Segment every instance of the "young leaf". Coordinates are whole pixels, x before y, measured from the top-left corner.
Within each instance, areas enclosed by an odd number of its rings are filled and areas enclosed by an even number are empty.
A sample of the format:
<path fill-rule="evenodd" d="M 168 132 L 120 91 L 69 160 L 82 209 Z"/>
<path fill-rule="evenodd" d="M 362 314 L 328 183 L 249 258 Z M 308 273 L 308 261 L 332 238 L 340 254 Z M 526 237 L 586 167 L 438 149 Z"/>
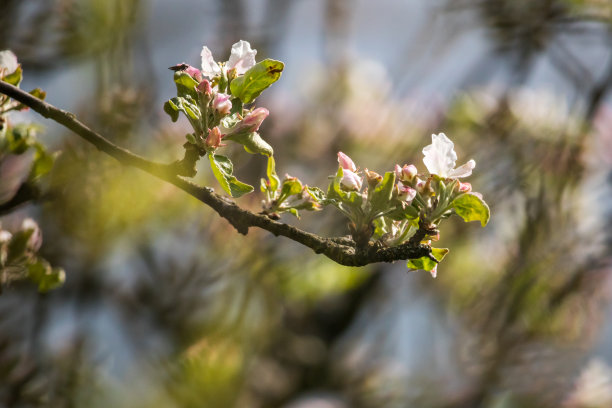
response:
<path fill-rule="evenodd" d="M 251 192 L 254 190 L 253 186 L 238 181 L 234 175 L 233 177 L 233 165 L 229 158 L 219 155 L 215 155 L 212 153 L 208 153 L 209 159 L 213 173 L 223 189 L 228 194 L 233 197 L 238 197 Z"/>
<path fill-rule="evenodd" d="M 284 64 L 280 61 L 270 59 L 266 59 L 256 64 L 248 70 L 243 75 L 233 79 L 230 85 L 231 94 L 236 97 L 240 98 L 241 101 L 246 104 L 255 100 L 261 93 L 264 90 L 279 79 L 284 68 Z"/>
<path fill-rule="evenodd" d="M 51 154 L 47 153 L 43 146 L 39 143 L 35 143 L 36 151 L 34 155 L 34 158 L 29 176 L 29 179 L 33 180 L 46 174 L 51 170 L 55 162 L 56 154 Z"/>
<path fill-rule="evenodd" d="M 176 85 L 177 91 L 177 96 L 182 97 L 189 96 L 195 100 L 198 98 L 195 88 L 198 84 L 198 82 L 188 74 L 182 71 L 178 71 L 174 73 L 174 81 Z"/>
<path fill-rule="evenodd" d="M 420 258 L 408 260 L 407 265 L 408 268 L 418 270 L 424 270 L 430 272 L 438 264 L 429 257 L 425 256 Z M 432 254 L 435 259 L 440 263 L 449 251 L 447 248 L 432 248 Z"/>
<path fill-rule="evenodd" d="M 20 65 L 19 65 L 16 70 L 12 73 L 4 76 L 2 80 L 14 86 L 18 87 L 21 82 L 22 78 L 22 69 Z"/>
<path fill-rule="evenodd" d="M 229 135 L 224 138 L 224 140 L 230 140 L 243 145 L 244 149 L 248 152 L 253 154 L 257 153 L 268 156 L 273 156 L 273 148 L 264 140 L 260 136 L 256 131 L 251 133 L 240 133 L 233 135 Z"/>
<path fill-rule="evenodd" d="M 266 172 L 268 177 L 270 188 L 273 192 L 277 190 L 280 183 L 280 181 L 276 173 L 275 168 L 275 161 L 272 155 L 269 155 L 268 158 L 267 166 L 267 170 Z"/>
<path fill-rule="evenodd" d="M 490 218 L 490 210 L 488 206 L 484 201 L 484 200 L 477 195 L 472 193 L 468 193 L 460 195 L 451 204 L 457 214 L 462 217 L 465 222 L 476 221 L 480 221 L 483 228 L 487 224 Z"/>
<path fill-rule="evenodd" d="M 371 199 L 371 203 L 373 211 L 377 212 L 386 210 L 391 199 L 396 176 L 394 172 L 386 172 L 382 182 L 378 184 L 372 193 Z"/>
<path fill-rule="evenodd" d="M 28 265 L 28 276 L 38 287 L 39 292 L 44 293 L 50 290 L 52 290 L 62 285 L 65 280 L 65 273 L 63 269 L 59 268 L 52 268 L 45 260 L 39 260 L 35 263 Z"/>

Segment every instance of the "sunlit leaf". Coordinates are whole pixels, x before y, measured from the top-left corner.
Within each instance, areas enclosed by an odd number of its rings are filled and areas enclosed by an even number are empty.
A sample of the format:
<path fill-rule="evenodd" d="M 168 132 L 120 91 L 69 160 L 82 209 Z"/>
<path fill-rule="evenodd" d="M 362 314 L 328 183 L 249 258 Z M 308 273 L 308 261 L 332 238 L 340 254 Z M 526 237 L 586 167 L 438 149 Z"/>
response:
<path fill-rule="evenodd" d="M 211 153 L 208 153 L 209 159 L 213 173 L 224 191 L 233 197 L 238 197 L 251 192 L 254 190 L 253 186 L 238 181 L 234 175 L 233 177 L 233 165 L 229 158 Z"/>
<path fill-rule="evenodd" d="M 243 103 L 249 103 L 255 100 L 261 93 L 264 90 L 279 79 L 284 68 L 284 64 L 280 61 L 270 59 L 266 59 L 256 64 L 244 73 L 245 74 L 234 79 L 230 85 L 231 94 L 236 97 L 240 98 Z"/>
<path fill-rule="evenodd" d="M 457 214 L 462 217 L 465 222 L 476 221 L 480 221 L 483 227 L 487 224 L 490 218 L 490 210 L 488 206 L 484 201 L 484 200 L 477 195 L 472 193 L 467 193 L 456 198 L 451 204 Z"/>
<path fill-rule="evenodd" d="M 228 140 L 241 144 L 247 152 L 254 154 L 257 153 L 268 156 L 273 156 L 273 148 L 264 140 L 261 137 L 257 132 L 253 132 L 249 133 L 240 133 L 233 135 L 228 136 L 223 139 Z"/>
<path fill-rule="evenodd" d="M 52 268 L 45 260 L 39 260 L 35 263 L 28 265 L 28 276 L 38 287 L 39 292 L 43 293 L 56 288 L 62 286 L 65 280 L 65 271 L 61 268 Z"/>
<path fill-rule="evenodd" d="M 446 248 L 432 248 L 432 254 L 434 258 L 438 261 L 438 263 L 426 256 L 416 259 L 412 259 L 407 261 L 407 267 L 411 269 L 429 271 L 433 270 L 436 265 L 443 260 L 443 259 L 450 250 Z"/>

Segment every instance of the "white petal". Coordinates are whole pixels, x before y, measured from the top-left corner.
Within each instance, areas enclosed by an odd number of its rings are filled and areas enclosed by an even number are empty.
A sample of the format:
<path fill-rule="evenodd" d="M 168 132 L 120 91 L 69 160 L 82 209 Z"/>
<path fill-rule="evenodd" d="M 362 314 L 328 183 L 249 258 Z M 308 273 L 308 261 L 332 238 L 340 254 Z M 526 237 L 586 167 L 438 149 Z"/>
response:
<path fill-rule="evenodd" d="M 228 69 L 236 68 L 236 73 L 239 75 L 245 74 L 244 73 L 255 64 L 255 56 L 258 52 L 256 50 L 252 50 L 249 42 L 241 40 L 234 44 L 233 44 L 230 57 L 227 63 Z"/>
<path fill-rule="evenodd" d="M 455 169 L 450 171 L 448 177 L 453 178 L 461 178 L 469 176 L 472 174 L 472 170 L 474 169 L 476 164 L 474 160 L 469 160 L 468 162 L 461 166 Z"/>
<path fill-rule="evenodd" d="M 202 74 L 210 78 L 219 75 L 221 71 L 218 65 L 214 60 L 211 52 L 208 47 L 204 46 L 201 52 Z"/>
<path fill-rule="evenodd" d="M 432 134 L 432 144 L 426 146 L 423 150 L 424 157 L 423 161 L 431 175 L 435 174 L 441 177 L 448 177 L 449 173 L 454 167 L 457 157 L 454 149 L 454 145 L 452 141 L 446 137 L 445 133 L 441 133 L 438 135 Z"/>
<path fill-rule="evenodd" d="M 347 188 L 353 190 L 357 190 L 357 191 L 361 190 L 363 180 L 358 175 L 351 171 L 343 168 L 343 177 L 340 183 Z"/>
<path fill-rule="evenodd" d="M 18 63 L 16 55 L 12 51 L 8 50 L 0 51 L 0 70 L 4 70 L 4 74 L 10 74 L 14 72 L 18 67 Z"/>

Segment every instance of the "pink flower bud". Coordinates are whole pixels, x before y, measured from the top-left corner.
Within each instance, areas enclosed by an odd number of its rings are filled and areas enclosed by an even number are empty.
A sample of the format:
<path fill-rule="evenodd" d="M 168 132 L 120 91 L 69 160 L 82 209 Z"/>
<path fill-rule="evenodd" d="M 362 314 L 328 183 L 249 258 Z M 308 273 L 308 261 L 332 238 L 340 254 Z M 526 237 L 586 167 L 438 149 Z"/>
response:
<path fill-rule="evenodd" d="M 356 172 L 357 169 L 354 163 L 351 158 L 342 152 L 338 152 L 338 161 L 340 165 L 343 169 L 348 170 L 352 172 Z"/>
<path fill-rule="evenodd" d="M 403 181 L 412 181 L 417 174 L 418 172 L 417 168 L 413 165 L 412 164 L 408 165 L 404 165 L 402 168 L 398 165 L 396 165 L 394 170 L 396 175 L 396 178 Z"/>
<path fill-rule="evenodd" d="M 203 79 L 196 87 L 196 91 L 207 95 L 211 95 L 212 93 L 212 89 L 210 83 L 207 79 Z"/>
<path fill-rule="evenodd" d="M 398 195 L 400 199 L 407 202 L 411 202 L 416 196 L 417 192 L 416 190 L 410 187 L 402 185 L 400 182 L 399 187 L 399 195 Z"/>
<path fill-rule="evenodd" d="M 459 192 L 466 193 L 471 192 L 472 188 L 471 184 L 467 182 L 466 183 L 460 182 L 459 181 L 459 186 L 458 188 Z"/>
<path fill-rule="evenodd" d="M 217 111 L 222 115 L 226 115 L 230 113 L 232 106 L 229 95 L 222 93 L 217 93 L 213 99 L 213 108 Z"/>
<path fill-rule="evenodd" d="M 402 177 L 404 180 L 411 181 L 418 173 L 417 167 L 411 164 L 409 165 L 405 165 L 402 169 Z"/>
<path fill-rule="evenodd" d="M 203 78 L 202 77 L 200 70 L 194 67 L 190 66 L 189 65 L 185 71 L 185 72 L 191 76 L 195 79 L 199 81 Z"/>
<path fill-rule="evenodd" d="M 416 184 L 415 182 L 416 189 L 418 192 L 422 192 L 424 191 L 426 186 L 426 182 L 422 180 L 417 177 L 416 180 Z"/>
<path fill-rule="evenodd" d="M 352 171 L 347 169 L 343 169 L 343 177 L 341 181 L 342 186 L 350 190 L 357 190 L 357 191 L 361 190 L 362 184 L 362 178 L 360 177 Z"/>
<path fill-rule="evenodd" d="M 30 236 L 27 243 L 27 247 L 34 252 L 38 250 L 42 244 L 42 233 L 38 225 L 34 220 L 30 218 L 23 219 L 22 226 L 21 225 L 22 230 L 31 230 L 32 234 Z"/>
<path fill-rule="evenodd" d="M 439 265 L 435 265 L 431 271 L 430 272 L 433 278 L 436 278 L 437 276 L 437 266 Z"/>
<path fill-rule="evenodd" d="M 250 132 L 256 132 L 259 128 L 261 124 L 269 114 L 269 111 L 265 108 L 260 107 L 249 113 L 245 116 L 242 122 L 242 126 L 244 126 L 243 130 L 247 130 Z"/>
<path fill-rule="evenodd" d="M 209 130 L 209 133 L 205 141 L 206 146 L 210 148 L 217 148 L 223 145 L 220 143 L 223 136 L 220 131 L 218 127 L 214 127 L 214 128 Z"/>
<path fill-rule="evenodd" d="M 171 67 L 168 69 L 175 71 L 181 71 L 185 72 L 193 78 L 199 81 L 202 79 L 202 75 L 200 71 L 200 70 L 185 63 L 181 63 Z"/>

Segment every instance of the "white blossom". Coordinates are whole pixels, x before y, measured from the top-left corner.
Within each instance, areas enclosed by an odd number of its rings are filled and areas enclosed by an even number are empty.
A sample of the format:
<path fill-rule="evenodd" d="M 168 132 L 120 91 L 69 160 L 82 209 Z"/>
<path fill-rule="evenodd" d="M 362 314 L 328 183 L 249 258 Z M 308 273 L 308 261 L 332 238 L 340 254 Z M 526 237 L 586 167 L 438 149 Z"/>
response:
<path fill-rule="evenodd" d="M 8 50 L 3 50 L 5 51 L 0 51 L 0 77 L 13 73 L 18 67 L 18 63 L 16 55 L 12 51 Z"/>
<path fill-rule="evenodd" d="M 202 74 L 211 78 L 219 75 L 222 73 L 222 69 L 230 70 L 236 68 L 236 75 L 242 75 L 255 64 L 255 56 L 258 52 L 252 49 L 249 42 L 241 40 L 240 41 L 232 45 L 231 54 L 229 60 L 225 63 L 219 63 L 215 61 L 210 50 L 207 46 L 204 46 L 201 52 L 202 66 Z"/>
<path fill-rule="evenodd" d="M 437 135 L 432 133 L 432 144 L 426 146 L 423 150 L 424 157 L 423 161 L 429 172 L 444 178 L 459 178 L 466 177 L 472 174 L 472 171 L 475 167 L 475 161 L 471 160 L 456 169 L 455 166 L 457 156 L 454 150 L 454 144 L 443 132 Z"/>

